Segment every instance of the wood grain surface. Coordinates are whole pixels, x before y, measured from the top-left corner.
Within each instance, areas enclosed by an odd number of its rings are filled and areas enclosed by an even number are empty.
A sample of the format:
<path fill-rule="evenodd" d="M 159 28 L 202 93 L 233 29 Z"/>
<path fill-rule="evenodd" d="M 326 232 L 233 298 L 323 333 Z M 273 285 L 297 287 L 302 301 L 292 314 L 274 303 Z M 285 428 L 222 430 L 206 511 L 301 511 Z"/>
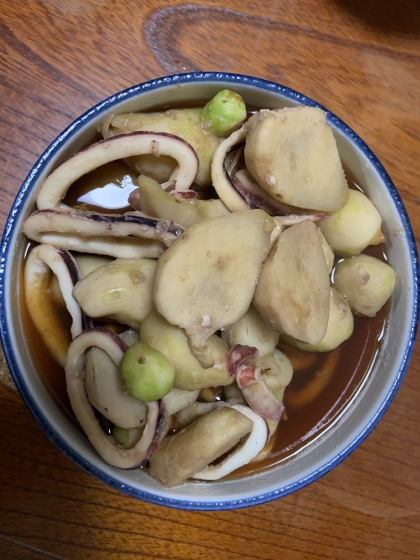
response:
<path fill-rule="evenodd" d="M 257 75 L 297 89 L 324 104 L 356 130 L 381 159 L 397 185 L 408 210 L 417 238 L 420 234 L 420 4 L 414 0 L 287 0 L 267 2 L 260 0 L 198 0 L 193 4 L 159 0 L 18 0 L 0 3 L 0 229 L 4 226 L 10 206 L 24 178 L 40 154 L 66 125 L 101 99 L 133 84 L 169 73 L 194 70 L 220 70 Z M 113 491 L 75 467 L 41 432 L 14 389 L 0 383 L 0 559 L 48 558 L 85 559 L 155 558 L 184 559 L 369 559 L 411 560 L 420 558 L 420 350 L 418 346 L 399 394 L 376 430 L 351 457 L 319 481 L 293 495 L 265 505 L 234 512 L 200 513 L 176 511 L 142 503 Z"/>

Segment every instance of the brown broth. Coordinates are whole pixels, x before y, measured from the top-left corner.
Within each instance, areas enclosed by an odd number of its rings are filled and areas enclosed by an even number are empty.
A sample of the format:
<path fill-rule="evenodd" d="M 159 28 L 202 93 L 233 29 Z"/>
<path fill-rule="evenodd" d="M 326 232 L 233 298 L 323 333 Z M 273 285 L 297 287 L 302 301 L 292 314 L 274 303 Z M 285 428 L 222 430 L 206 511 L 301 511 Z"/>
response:
<path fill-rule="evenodd" d="M 264 470 L 289 458 L 323 433 L 332 423 L 338 419 L 352 399 L 363 385 L 376 360 L 386 330 L 389 305 L 385 305 L 374 318 L 355 317 L 354 331 L 351 337 L 336 349 L 328 353 L 315 355 L 314 363 L 308 368 L 297 371 L 294 365 L 299 363 L 301 356 L 306 357 L 309 353 L 281 342 L 278 347 L 289 357 L 295 369 L 291 384 L 285 389 L 284 402 L 287 413 L 287 420 L 282 419 L 275 435 L 275 442 L 268 458 L 258 463 L 246 465 L 234 473 L 238 476 Z M 328 367 L 327 360 L 337 359 L 337 361 L 328 384 L 308 403 L 300 407 L 291 406 L 296 397 L 319 375 L 328 375 Z M 372 256 L 381 258 L 381 250 L 365 251 Z"/>
<path fill-rule="evenodd" d="M 325 354 L 305 352 L 280 341 L 279 347 L 291 360 L 295 371 L 292 381 L 286 389 L 284 399 L 286 413 L 277 430 L 273 447 L 267 459 L 244 466 L 227 478 L 234 478 L 265 470 L 288 459 L 323 433 L 337 420 L 363 385 L 376 360 L 387 325 L 389 303 L 373 318 L 355 318 L 354 334 L 336 350 Z M 136 177 L 123 162 L 112 162 L 86 175 L 74 183 L 63 201 L 70 206 L 106 213 L 122 213 L 132 209 L 124 204 L 124 198 L 136 185 Z M 20 297 L 20 311 L 25 335 L 33 363 L 40 377 L 65 413 L 74 418 L 66 390 L 64 372 L 50 355 L 32 321 L 27 309 L 22 287 Z M 385 245 L 367 247 L 365 253 L 388 262 Z M 318 384 L 321 388 L 317 394 L 304 405 L 298 405 L 311 383 Z M 363 191 L 347 168 L 345 172 L 350 188 Z M 66 308 L 59 308 L 56 313 L 64 317 L 64 322 L 70 325 L 70 318 Z M 115 193 L 121 194 L 117 203 L 112 198 Z M 22 273 L 20 285 L 24 286 Z M 305 367 L 304 361 L 312 363 Z"/>
<path fill-rule="evenodd" d="M 363 386 L 377 358 L 387 326 L 387 320 L 390 301 L 373 318 L 354 317 L 354 330 L 352 336 L 335 350 L 327 353 L 313 353 L 298 349 L 285 342 L 280 341 L 278 348 L 288 356 L 294 367 L 294 375 L 284 394 L 284 404 L 286 408 L 286 419 L 283 417 L 274 436 L 275 440 L 267 459 L 243 466 L 227 478 L 234 478 L 244 476 L 251 473 L 261 472 L 288 459 L 326 431 L 342 414 L 349 403 Z M 316 377 L 328 376 L 331 370 L 331 375 L 327 384 L 306 404 L 300 407 L 294 405 L 303 392 Z M 385 245 L 368 246 L 364 253 L 388 263 Z M 349 188 L 364 192 L 348 168 L 343 165 Z M 298 370 L 299 364 L 309 361 L 309 355 L 313 360 L 310 366 Z M 333 368 L 328 367 L 328 362 L 332 362 Z M 343 259 L 336 258 L 335 264 Z"/>
<path fill-rule="evenodd" d="M 54 359 L 46 347 L 41 336 L 35 326 L 28 310 L 24 290 L 24 283 L 23 278 L 24 266 L 22 266 L 20 272 L 19 309 L 26 343 L 34 366 L 41 380 L 47 388 L 55 401 L 66 414 L 74 418 L 67 392 L 65 378 L 63 369 Z M 61 320 L 64 329 L 70 333 L 71 320 L 70 315 L 65 307 L 57 306 L 56 311 Z M 33 242 L 29 242 L 24 255 L 27 255 L 35 245 Z"/>
<path fill-rule="evenodd" d="M 83 176 L 74 183 L 66 195 L 64 203 L 72 207 L 76 208 L 105 213 L 122 213 L 133 210 L 127 203 L 130 192 L 137 188 L 137 182 L 136 175 L 123 163 L 119 161 L 115 161 L 104 165 L 93 171 Z"/>

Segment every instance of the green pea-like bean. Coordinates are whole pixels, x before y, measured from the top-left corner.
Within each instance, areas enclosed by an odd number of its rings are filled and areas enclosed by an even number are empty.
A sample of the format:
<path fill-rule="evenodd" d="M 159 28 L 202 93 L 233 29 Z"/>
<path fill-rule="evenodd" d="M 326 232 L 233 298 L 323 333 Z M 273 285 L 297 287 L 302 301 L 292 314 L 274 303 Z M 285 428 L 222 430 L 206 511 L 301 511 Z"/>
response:
<path fill-rule="evenodd" d="M 124 355 L 120 364 L 120 373 L 122 377 L 125 389 L 134 397 L 144 402 L 149 402 L 163 398 L 173 387 L 175 376 L 175 369 L 171 362 L 160 352 L 141 342 L 138 342 L 129 348 Z"/>
<path fill-rule="evenodd" d="M 216 94 L 214 98 L 207 103 L 200 115 L 203 123 L 211 132 L 217 136 L 226 136 L 238 129 L 246 117 L 246 106 L 241 96 L 234 92 L 229 90 L 223 90 Z"/>
<path fill-rule="evenodd" d="M 142 430 L 137 428 L 131 429 L 122 428 L 114 425 L 112 432 L 113 437 L 124 447 L 127 449 L 131 449 L 137 444 L 141 437 Z"/>

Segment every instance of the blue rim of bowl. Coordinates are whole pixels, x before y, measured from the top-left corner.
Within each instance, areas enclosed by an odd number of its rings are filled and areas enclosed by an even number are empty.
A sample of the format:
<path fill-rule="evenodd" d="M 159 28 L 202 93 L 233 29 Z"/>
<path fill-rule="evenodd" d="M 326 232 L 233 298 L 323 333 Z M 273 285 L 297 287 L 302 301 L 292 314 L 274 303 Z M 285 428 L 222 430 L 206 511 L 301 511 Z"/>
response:
<path fill-rule="evenodd" d="M 111 487 L 128 495 L 150 503 L 179 509 L 203 511 L 237 509 L 265 503 L 287 495 L 302 488 L 320 478 L 340 463 L 356 449 L 372 431 L 389 407 L 403 379 L 413 352 L 419 319 L 419 282 L 418 271 L 419 267 L 416 243 L 412 228 L 405 207 L 397 190 L 385 169 L 373 152 L 359 136 L 340 119 L 324 107 L 305 95 L 289 88 L 263 79 L 239 74 L 207 72 L 196 72 L 163 77 L 134 86 L 105 99 L 86 112 L 66 128 L 50 145 L 38 160 L 28 175 L 17 195 L 7 220 L 2 239 L 0 253 L 0 307 L 1 313 L 0 334 L 4 352 L 10 371 L 24 402 L 43 431 L 60 450 L 85 471 Z M 327 113 L 328 122 L 344 134 L 368 158 L 386 186 L 397 209 L 404 226 L 410 253 L 414 283 L 413 292 L 413 308 L 407 345 L 394 382 L 385 399 L 370 421 L 352 442 L 333 459 L 309 475 L 288 486 L 270 492 L 241 499 L 216 502 L 191 501 L 158 496 L 124 484 L 116 478 L 105 473 L 89 463 L 78 453 L 71 448 L 48 421 L 32 397 L 21 374 L 13 349 L 13 344 L 7 326 L 9 320 L 4 299 L 6 295 L 8 263 L 7 256 L 13 248 L 10 243 L 14 230 L 14 225 L 23 210 L 26 197 L 38 176 L 67 139 L 93 118 L 108 110 L 118 103 L 142 93 L 174 85 L 195 82 L 220 82 L 245 85 L 272 92 L 304 105 L 321 108 Z"/>

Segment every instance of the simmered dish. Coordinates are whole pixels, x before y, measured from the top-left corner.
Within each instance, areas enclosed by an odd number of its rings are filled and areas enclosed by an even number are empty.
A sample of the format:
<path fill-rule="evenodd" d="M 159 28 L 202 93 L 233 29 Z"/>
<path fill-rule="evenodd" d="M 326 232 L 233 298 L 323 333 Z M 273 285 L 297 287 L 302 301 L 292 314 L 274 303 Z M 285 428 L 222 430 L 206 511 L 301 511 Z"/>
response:
<path fill-rule="evenodd" d="M 318 108 L 300 107 L 249 112 L 240 95 L 224 89 L 203 107 L 181 108 L 153 112 L 111 115 L 100 128 L 102 139 L 70 158 L 49 175 L 38 194 L 37 208 L 24 223 L 23 232 L 31 242 L 24 269 L 26 308 L 47 352 L 64 371 L 67 391 L 74 416 L 98 453 L 109 464 L 121 469 L 147 468 L 150 475 L 168 488 L 189 480 L 212 481 L 273 464 L 280 453 L 277 444 L 296 414 L 308 419 L 305 433 L 314 434 L 348 396 L 353 374 L 340 372 L 347 355 L 358 353 L 366 375 L 378 349 L 374 346 L 385 326 L 386 304 L 393 292 L 396 273 L 373 247 L 385 243 L 381 217 L 368 197 L 347 180 L 326 114 Z M 129 180 L 114 187 L 115 202 L 101 202 L 102 186 L 94 188 L 93 176 L 107 175 L 114 165 L 126 170 Z M 328 395 L 336 395 L 318 419 L 307 413 L 318 398 L 329 404 Z M 289 433 L 288 449 L 293 449 L 304 439 L 295 427 Z M 74 189 L 89 177 L 92 185 L 75 200 Z M 366 337 L 362 332 L 361 321 L 368 325 Z M 364 337 L 363 353 L 356 341 Z M 371 354 L 362 359 L 367 346 Z"/>

